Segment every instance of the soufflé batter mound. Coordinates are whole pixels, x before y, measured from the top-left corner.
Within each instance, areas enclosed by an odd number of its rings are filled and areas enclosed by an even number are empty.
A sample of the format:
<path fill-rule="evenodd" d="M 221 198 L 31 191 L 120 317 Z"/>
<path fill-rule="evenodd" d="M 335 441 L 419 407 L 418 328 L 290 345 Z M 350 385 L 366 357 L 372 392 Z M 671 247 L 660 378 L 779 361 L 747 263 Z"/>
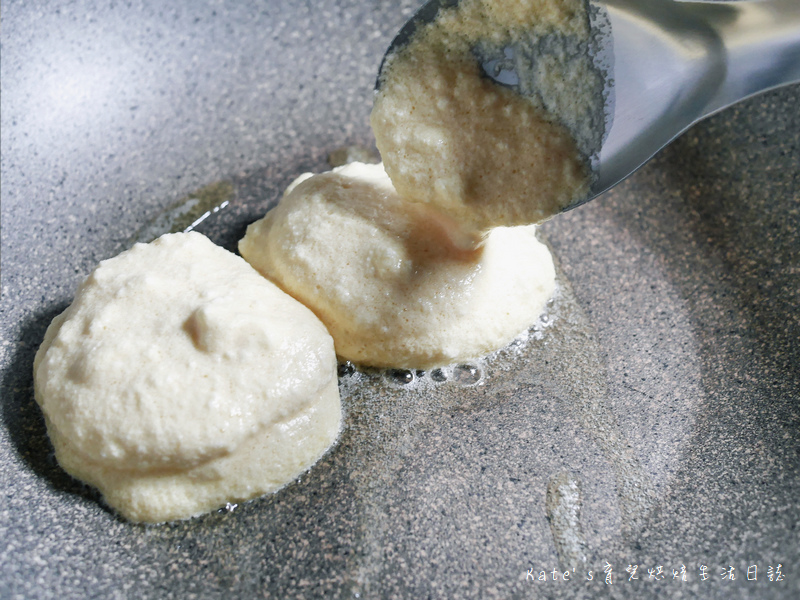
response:
<path fill-rule="evenodd" d="M 279 489 L 312 465 L 337 437 L 340 423 L 340 404 L 332 339 L 313 313 L 258 274 L 246 262 L 196 233 L 165 235 L 149 245 L 140 244 L 99 265 L 80 287 L 71 306 L 51 323 L 34 363 L 35 397 L 42 409 L 59 464 L 71 475 L 98 488 L 108 504 L 130 521 L 157 522 L 186 518 Z"/>
<path fill-rule="evenodd" d="M 261 220 L 251 225 L 238 247 L 242 256 L 264 275 L 314 311 L 330 331 L 340 358 L 375 367 L 428 368 L 479 357 L 509 343 L 537 320 L 554 289 L 554 265 L 547 247 L 536 239 L 535 226 L 494 228 L 479 247 L 466 250 L 454 244 L 447 234 L 448 225 L 430 205 L 408 202 L 398 195 L 381 165 L 353 163 L 319 175 L 302 177 L 289 188 L 280 203 Z"/>

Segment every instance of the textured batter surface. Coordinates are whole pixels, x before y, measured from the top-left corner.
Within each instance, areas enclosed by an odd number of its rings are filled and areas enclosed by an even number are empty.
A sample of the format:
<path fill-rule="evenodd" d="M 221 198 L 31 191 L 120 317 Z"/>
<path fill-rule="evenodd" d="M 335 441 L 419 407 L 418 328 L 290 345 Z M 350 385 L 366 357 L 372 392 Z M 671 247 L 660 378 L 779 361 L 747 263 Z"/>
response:
<path fill-rule="evenodd" d="M 556 115 L 512 90 L 499 86 L 484 75 L 472 49 L 485 39 L 500 47 L 532 32 L 568 34 L 579 37 L 588 35 L 588 21 L 582 1 L 558 2 L 549 0 L 520 3 L 501 0 L 468 0 L 453 8 L 440 10 L 436 19 L 418 30 L 409 43 L 387 58 L 370 120 L 387 170 L 399 193 L 411 200 L 431 203 L 458 221 L 465 231 L 480 232 L 495 226 L 523 225 L 543 221 L 588 192 L 589 169 L 570 130 L 558 119 L 587 102 L 583 97 L 594 93 L 594 79 L 587 77 L 585 85 L 564 84 L 581 77 L 565 77 L 561 70 L 541 77 L 542 82 L 557 78 L 557 83 L 539 84 L 550 89 L 565 87 L 572 93 L 568 103 L 558 101 L 560 115 Z"/>
<path fill-rule="evenodd" d="M 333 441 L 339 428 L 339 400 L 331 338 L 313 314 L 259 275 L 240 258 L 220 248 L 198 233 L 165 235 L 149 245 L 141 244 L 99 265 L 79 289 L 71 306 L 51 323 L 34 364 L 35 396 L 43 411 L 58 460 L 68 473 L 99 488 L 107 502 L 130 520 L 154 522 L 184 518 L 277 489 L 309 467 Z"/>
<path fill-rule="evenodd" d="M 338 356 L 365 365 L 412 368 L 426 368 L 481 356 L 503 346 L 535 322 L 554 289 L 554 267 L 548 249 L 536 239 L 533 227 L 499 228 L 491 232 L 480 249 L 463 251 L 451 242 L 438 214 L 424 205 L 410 203 L 397 195 L 381 165 L 352 163 L 328 173 L 302 178 L 290 187 L 278 206 L 249 228 L 239 247 L 243 257 L 262 273 L 313 310 L 332 332 Z"/>

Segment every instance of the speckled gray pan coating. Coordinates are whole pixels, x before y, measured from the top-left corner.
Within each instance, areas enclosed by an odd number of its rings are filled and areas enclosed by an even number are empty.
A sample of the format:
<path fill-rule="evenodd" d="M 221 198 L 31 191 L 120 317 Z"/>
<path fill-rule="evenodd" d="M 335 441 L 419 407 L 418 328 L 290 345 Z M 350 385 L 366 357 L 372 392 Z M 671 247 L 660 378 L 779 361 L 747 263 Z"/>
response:
<path fill-rule="evenodd" d="M 453 372 L 442 384 L 426 373 L 405 387 L 379 374 L 341 370 L 346 426 L 339 444 L 309 473 L 276 495 L 188 522 L 150 528 L 126 524 L 102 506 L 96 494 L 70 478 L 56 466 L 32 392 L 31 360 L 47 325 L 97 261 L 115 254 L 166 207 L 210 183 L 229 181 L 232 203 L 199 228 L 231 250 L 247 225 L 274 203 L 289 180 L 305 170 L 324 170 L 328 153 L 349 144 L 371 145 L 368 121 L 374 78 L 384 48 L 418 2 L 340 0 L 319 2 L 3 2 L 2 14 L 2 270 L 0 472 L 0 598 L 592 598 L 797 598 L 800 589 L 800 88 L 789 88 L 752 99 L 693 128 L 626 183 L 581 209 L 554 219 L 542 228 L 559 262 L 561 290 L 543 325 L 526 341 L 481 365 L 483 378 L 478 385 L 462 386 Z M 532 582 L 526 574 L 571 567 L 577 565 L 572 582 Z M 785 580 L 769 582 L 767 569 L 780 563 Z M 666 579 L 649 580 L 646 569 L 663 566 Z M 672 580 L 671 569 L 686 566 L 688 581 Z M 758 564 L 758 582 L 746 581 L 747 566 Z M 625 568 L 638 563 L 638 580 L 629 582 Z M 604 584 L 606 562 L 613 567 L 613 586 Z M 720 576 L 730 565 L 736 569 L 733 583 Z M 700 581 L 698 566 L 707 565 L 710 579 Z"/>

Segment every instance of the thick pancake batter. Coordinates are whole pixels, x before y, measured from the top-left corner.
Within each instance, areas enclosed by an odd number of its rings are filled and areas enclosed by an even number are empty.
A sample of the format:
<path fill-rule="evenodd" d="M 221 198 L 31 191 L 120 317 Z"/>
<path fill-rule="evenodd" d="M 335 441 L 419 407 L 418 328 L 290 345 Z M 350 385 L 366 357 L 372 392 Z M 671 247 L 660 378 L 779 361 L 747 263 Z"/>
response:
<path fill-rule="evenodd" d="M 479 357 L 505 345 L 535 322 L 554 289 L 554 267 L 548 249 L 535 238 L 534 226 L 492 229 L 481 247 L 467 251 L 453 244 L 442 216 L 427 205 L 408 202 L 397 194 L 381 165 L 353 163 L 317 176 L 302 176 L 290 186 L 280 203 L 261 220 L 251 225 L 239 245 L 240 254 L 253 266 L 315 312 L 332 333 L 338 356 L 358 363 L 380 367 L 426 368 Z"/>
<path fill-rule="evenodd" d="M 198 233 L 165 235 L 149 245 L 138 244 L 130 250 L 100 264 L 79 289 L 71 306 L 51 324 L 34 363 L 35 396 L 43 411 L 59 464 L 70 474 L 98 488 L 110 506 L 132 521 L 157 522 L 185 518 L 279 489 L 313 464 L 334 440 L 339 430 L 340 406 L 332 338 L 312 312 L 268 282 L 240 258 L 215 245 Z"/>
<path fill-rule="evenodd" d="M 517 70 L 535 70 L 526 78 L 536 82 L 536 95 L 525 98 L 522 90 L 513 90 L 494 83 L 482 71 L 475 52 L 480 45 L 534 47 L 533 53 L 541 51 L 537 44 L 582 40 L 589 36 L 589 23 L 583 0 L 462 0 L 457 7 L 441 10 L 435 20 L 419 28 L 409 43 L 387 58 L 370 120 L 384 164 L 399 194 L 411 201 L 428 203 L 458 222 L 473 242 L 492 227 L 522 225 L 541 222 L 589 193 L 589 162 L 577 138 L 591 135 L 581 115 L 589 114 L 602 90 L 587 58 L 556 59 L 549 49 L 532 65 L 517 60 Z"/>

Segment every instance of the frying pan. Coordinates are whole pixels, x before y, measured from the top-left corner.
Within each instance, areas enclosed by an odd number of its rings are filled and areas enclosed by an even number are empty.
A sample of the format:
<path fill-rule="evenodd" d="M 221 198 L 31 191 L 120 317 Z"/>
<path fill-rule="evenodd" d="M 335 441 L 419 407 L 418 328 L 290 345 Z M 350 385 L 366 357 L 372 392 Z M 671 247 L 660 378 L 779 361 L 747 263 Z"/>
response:
<path fill-rule="evenodd" d="M 0 430 L 0 598 L 404 598 L 622 597 L 793 598 L 800 596 L 800 367 L 800 87 L 790 87 L 754 98 L 693 127 L 633 177 L 600 198 L 541 227 L 558 263 L 559 290 L 544 318 L 512 346 L 481 362 L 433 373 L 388 374 L 340 367 L 345 424 L 337 445 L 308 472 L 276 494 L 192 520 L 157 526 L 130 525 L 105 508 L 95 492 L 69 477 L 56 465 L 32 391 L 32 358 L 50 320 L 67 306 L 76 287 L 98 261 L 177 223 L 197 206 L 226 204 L 195 227 L 231 251 L 248 223 L 262 216 L 296 174 L 329 169 L 329 154 L 344 147 L 373 147 L 368 122 L 375 73 L 388 42 L 420 2 L 374 0 L 325 0 L 317 2 L 5 2 L 2 11 L 2 315 L 0 326 L 2 408 Z"/>

